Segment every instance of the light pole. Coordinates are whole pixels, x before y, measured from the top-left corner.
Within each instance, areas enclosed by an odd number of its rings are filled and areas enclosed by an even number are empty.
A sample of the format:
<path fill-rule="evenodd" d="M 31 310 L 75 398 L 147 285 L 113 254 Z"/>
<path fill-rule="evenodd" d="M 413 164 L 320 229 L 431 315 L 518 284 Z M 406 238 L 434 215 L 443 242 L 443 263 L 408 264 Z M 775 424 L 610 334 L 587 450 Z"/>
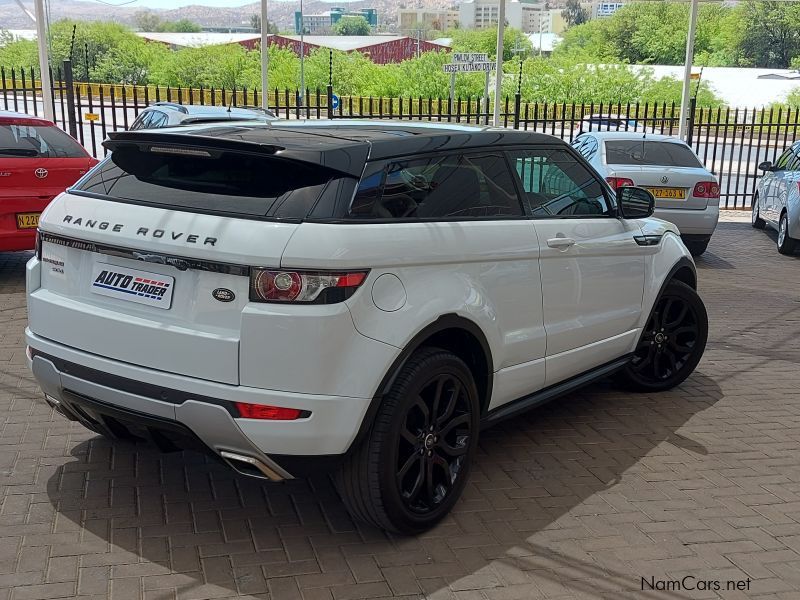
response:
<path fill-rule="evenodd" d="M 541 57 L 543 54 L 542 44 L 543 42 L 543 23 L 545 14 L 543 9 L 539 15 L 539 56 Z"/>
<path fill-rule="evenodd" d="M 300 0 L 300 25 L 301 23 L 300 32 L 300 92 L 299 97 L 301 106 L 305 105 L 304 104 L 305 81 L 304 72 L 304 34 L 305 28 L 304 17 L 303 0 Z"/>
<path fill-rule="evenodd" d="M 495 100 L 493 116 L 493 125 L 498 127 L 500 114 L 500 105 L 502 89 L 504 34 L 505 22 L 505 0 L 500 0 L 499 6 L 498 17 L 497 43 L 496 48 L 496 71 L 494 100 Z"/>
<path fill-rule="evenodd" d="M 54 103 L 53 103 L 47 43 L 47 35 L 45 11 L 44 12 L 43 0 L 35 0 L 35 10 L 37 37 L 38 53 L 44 113 L 46 119 L 53 121 L 55 117 Z"/>
<path fill-rule="evenodd" d="M 265 109 L 269 109 L 268 61 L 269 61 L 268 52 L 268 21 L 267 0 L 261 0 L 261 87 L 262 97 L 261 106 Z"/>
<path fill-rule="evenodd" d="M 690 93 L 690 87 L 693 57 L 698 8 L 698 0 L 691 0 L 688 36 L 687 41 L 682 92 L 680 116 L 678 137 L 682 140 L 686 140 L 687 134 L 687 128 Z"/>

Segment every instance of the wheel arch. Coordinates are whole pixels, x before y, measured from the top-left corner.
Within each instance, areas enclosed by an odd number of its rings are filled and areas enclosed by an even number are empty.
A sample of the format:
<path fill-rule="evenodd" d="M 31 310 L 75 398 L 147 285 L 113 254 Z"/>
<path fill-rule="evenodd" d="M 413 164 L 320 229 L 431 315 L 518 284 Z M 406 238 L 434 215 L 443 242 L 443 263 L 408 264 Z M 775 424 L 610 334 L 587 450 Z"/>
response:
<path fill-rule="evenodd" d="M 384 395 L 391 387 L 400 371 L 415 351 L 424 346 L 435 346 L 452 352 L 465 362 L 473 374 L 478 391 L 482 415 L 488 409 L 493 387 L 493 375 L 494 371 L 491 349 L 484 333 L 474 321 L 459 315 L 450 313 L 441 316 L 414 335 L 391 365 L 384 375 L 372 399 L 348 452 L 359 444 L 370 428 L 381 403 Z"/>
<path fill-rule="evenodd" d="M 689 286 L 693 289 L 697 290 L 697 279 L 696 268 L 693 262 L 685 257 L 681 257 L 677 263 L 673 266 L 666 279 L 657 297 L 660 297 L 669 281 L 674 279 L 682 282 Z"/>

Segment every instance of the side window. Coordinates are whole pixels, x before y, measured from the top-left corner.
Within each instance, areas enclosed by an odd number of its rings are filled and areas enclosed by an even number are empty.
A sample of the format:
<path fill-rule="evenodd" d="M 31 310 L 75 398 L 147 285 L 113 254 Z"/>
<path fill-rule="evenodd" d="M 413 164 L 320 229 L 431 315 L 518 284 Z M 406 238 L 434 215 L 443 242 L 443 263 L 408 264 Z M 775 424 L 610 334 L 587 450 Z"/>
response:
<path fill-rule="evenodd" d="M 489 218 L 521 216 L 523 212 L 504 156 L 500 153 L 483 153 L 479 154 L 456 154 L 420 159 L 395 160 L 368 166 L 349 211 L 350 218 L 393 219 Z"/>
<path fill-rule="evenodd" d="M 800 171 L 800 146 L 792 146 L 792 154 L 787 164 L 786 169 L 790 171 Z"/>
<path fill-rule="evenodd" d="M 792 149 L 787 149 L 778 159 L 775 166 L 776 170 L 787 170 L 787 165 L 790 159 L 793 155 Z"/>
<path fill-rule="evenodd" d="M 573 147 L 588 161 L 592 159 L 596 155 L 598 148 L 598 140 L 592 136 L 586 135 L 581 137 L 573 143 Z"/>
<path fill-rule="evenodd" d="M 168 117 L 165 113 L 158 111 L 153 111 L 153 115 L 148 125 L 149 129 L 161 128 L 166 126 L 168 121 Z"/>
<path fill-rule="evenodd" d="M 508 154 L 518 175 L 534 216 L 541 217 L 603 216 L 609 214 L 610 206 L 604 193 L 602 185 L 584 165 L 563 149 L 536 149 L 523 151 L 513 151 Z"/>
<path fill-rule="evenodd" d="M 136 130 L 147 129 L 151 120 L 152 120 L 153 112 L 151 111 L 147 111 L 140 114 L 134 121 L 131 125 L 130 130 L 132 131 Z"/>

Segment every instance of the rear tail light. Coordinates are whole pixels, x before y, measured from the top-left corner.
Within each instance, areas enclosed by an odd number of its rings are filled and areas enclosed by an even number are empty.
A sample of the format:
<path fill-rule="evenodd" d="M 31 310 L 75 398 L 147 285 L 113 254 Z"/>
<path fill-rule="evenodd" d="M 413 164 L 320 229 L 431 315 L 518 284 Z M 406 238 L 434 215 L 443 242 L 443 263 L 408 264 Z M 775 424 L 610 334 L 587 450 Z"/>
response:
<path fill-rule="evenodd" d="M 296 271 L 255 268 L 251 270 L 250 289 L 250 300 L 256 302 L 288 302 L 329 304 L 343 301 L 350 297 L 366 279 L 367 271 L 339 272 Z"/>
<path fill-rule="evenodd" d="M 633 181 L 629 178 L 621 177 L 606 177 L 606 180 L 609 184 L 614 190 L 618 189 L 622 187 L 630 187 L 635 185 Z"/>
<path fill-rule="evenodd" d="M 307 411 L 293 408 L 280 407 L 239 402 L 233 402 L 238 411 L 241 418 L 257 419 L 262 420 L 294 420 L 307 417 L 311 414 Z"/>
<path fill-rule="evenodd" d="M 720 196 L 720 188 L 717 182 L 713 181 L 709 182 L 698 182 L 695 186 L 692 195 L 697 198 L 703 198 L 718 199 Z"/>

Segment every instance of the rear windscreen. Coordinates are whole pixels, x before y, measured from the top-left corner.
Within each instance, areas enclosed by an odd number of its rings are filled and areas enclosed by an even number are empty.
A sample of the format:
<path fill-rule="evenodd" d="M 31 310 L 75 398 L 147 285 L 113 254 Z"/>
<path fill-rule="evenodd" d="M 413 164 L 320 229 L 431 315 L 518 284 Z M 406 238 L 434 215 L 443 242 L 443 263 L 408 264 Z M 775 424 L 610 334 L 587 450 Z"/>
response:
<path fill-rule="evenodd" d="M 318 165 L 247 153 L 227 152 L 215 153 L 215 157 L 182 156 L 144 152 L 132 147 L 117 149 L 71 191 L 98 194 L 111 199 L 172 209 L 253 218 L 304 219 L 327 188 L 334 188 L 341 175 Z"/>
<path fill-rule="evenodd" d="M 7 157 L 56 158 L 85 158 L 87 155 L 83 148 L 72 138 L 67 134 L 54 126 L 23 124 L 0 124 L 0 156 Z"/>
<path fill-rule="evenodd" d="M 614 140 L 605 142 L 606 158 L 606 164 L 641 165 L 675 166 L 680 167 L 702 167 L 700 161 L 689 147 L 681 143 L 654 141 L 649 141 L 644 140 Z"/>

